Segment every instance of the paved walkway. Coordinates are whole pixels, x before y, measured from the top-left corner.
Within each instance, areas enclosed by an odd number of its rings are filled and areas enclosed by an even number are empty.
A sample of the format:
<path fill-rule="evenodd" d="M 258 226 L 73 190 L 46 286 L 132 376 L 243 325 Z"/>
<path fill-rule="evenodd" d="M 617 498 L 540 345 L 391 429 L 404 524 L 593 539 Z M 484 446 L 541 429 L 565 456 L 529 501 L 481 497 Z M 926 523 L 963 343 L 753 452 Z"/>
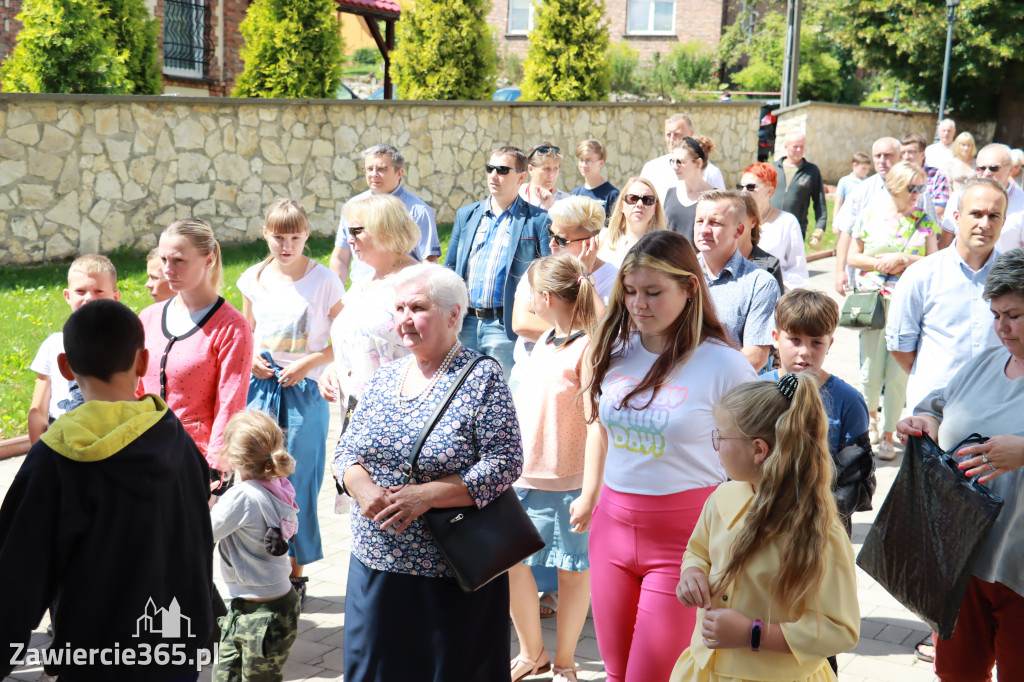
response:
<path fill-rule="evenodd" d="M 342 672 L 346 579 L 351 542 L 347 517 L 334 514 L 333 480 L 327 476 L 319 498 L 320 521 L 326 554 L 324 560 L 310 567 L 309 597 L 300 623 L 300 632 L 286 668 L 286 680 L 339 680 Z M 923 623 L 901 606 L 869 577 L 858 569 L 859 598 L 862 612 L 861 639 L 854 651 L 839 656 L 841 682 L 930 682 L 936 679 L 930 665 L 915 661 L 912 646 L 927 633 Z M 858 339 L 855 333 L 840 328 L 825 367 L 853 384 L 858 385 Z M 592 620 L 588 619 L 576 655 L 581 668 L 580 680 L 605 680 L 604 668 L 596 642 Z M 898 470 L 900 459 L 890 462 L 879 462 L 875 508 L 880 507 Z M 812 287 L 832 292 L 833 257 L 811 263 Z M 853 541 L 857 552 L 874 518 L 874 511 L 854 515 Z M 5 494 L 22 460 L 17 458 L 0 462 L 0 494 Z M 38 680 L 42 673 L 38 667 L 17 670 L 8 680 Z M 554 649 L 554 619 L 544 620 L 545 640 L 550 651 Z M 402 636 L 414 636 L 418 628 L 430 626 L 415 620 L 415 614 L 410 614 L 411 629 Z M 338 419 L 335 414 L 329 439 L 329 453 L 337 439 Z M 33 638 L 33 644 L 45 645 L 45 620 Z M 219 566 L 215 565 L 219 588 L 224 595 Z M 207 668 L 199 679 L 210 680 Z M 401 646 L 396 644 L 396 655 L 401 655 Z"/>

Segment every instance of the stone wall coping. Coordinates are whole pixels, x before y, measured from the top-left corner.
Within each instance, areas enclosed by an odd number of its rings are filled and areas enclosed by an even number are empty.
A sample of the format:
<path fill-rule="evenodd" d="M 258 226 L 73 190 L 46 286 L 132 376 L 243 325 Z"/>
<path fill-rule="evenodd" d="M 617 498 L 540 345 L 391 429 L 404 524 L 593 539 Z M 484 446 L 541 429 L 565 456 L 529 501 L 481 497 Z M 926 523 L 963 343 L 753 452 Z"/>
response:
<path fill-rule="evenodd" d="M 761 101 L 715 102 L 549 102 L 531 101 L 499 102 L 486 100 L 474 101 L 410 100 L 365 100 L 241 98 L 199 97 L 168 95 L 145 96 L 121 95 L 42 93 L 0 93 L 0 102 L 4 101 L 33 103 L 38 102 L 92 102 L 138 104 L 225 106 L 247 106 L 278 107 L 302 105 L 364 106 L 415 107 L 510 109 L 521 108 L 563 106 L 594 108 L 650 109 L 670 107 L 681 109 L 746 108 L 760 108 Z"/>
<path fill-rule="evenodd" d="M 934 117 L 935 113 L 924 111 L 913 111 L 900 109 L 877 107 L 867 107 L 858 105 L 813 101 L 804 101 L 788 107 L 776 109 L 773 113 L 777 116 L 780 114 L 796 111 L 810 106 L 819 107 L 852 110 L 856 110 L 864 112 L 874 112 L 899 115 L 914 116 L 926 115 L 924 116 Z"/>

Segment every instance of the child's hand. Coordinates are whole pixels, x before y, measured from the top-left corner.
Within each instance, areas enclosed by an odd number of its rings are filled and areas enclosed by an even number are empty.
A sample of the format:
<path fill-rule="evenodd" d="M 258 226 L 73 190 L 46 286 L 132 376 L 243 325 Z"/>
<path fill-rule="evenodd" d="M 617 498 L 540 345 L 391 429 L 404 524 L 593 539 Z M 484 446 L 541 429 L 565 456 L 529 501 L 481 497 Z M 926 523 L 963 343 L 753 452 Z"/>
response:
<path fill-rule="evenodd" d="M 254 356 L 252 364 L 252 374 L 258 379 L 268 379 L 274 377 L 274 371 L 264 358 L 258 354 Z"/>
<path fill-rule="evenodd" d="M 681 603 L 688 607 L 710 608 L 710 590 L 707 575 L 697 567 L 690 567 L 682 571 L 681 577 L 676 589 L 677 597 Z"/>
<path fill-rule="evenodd" d="M 583 533 L 588 531 L 593 514 L 594 504 L 581 495 L 570 503 L 570 523 L 571 531 L 575 533 Z"/>
<path fill-rule="evenodd" d="M 734 609 L 719 608 L 706 611 L 701 627 L 701 634 L 705 645 L 710 649 L 746 648 L 750 646 L 750 638 L 753 621 Z"/>

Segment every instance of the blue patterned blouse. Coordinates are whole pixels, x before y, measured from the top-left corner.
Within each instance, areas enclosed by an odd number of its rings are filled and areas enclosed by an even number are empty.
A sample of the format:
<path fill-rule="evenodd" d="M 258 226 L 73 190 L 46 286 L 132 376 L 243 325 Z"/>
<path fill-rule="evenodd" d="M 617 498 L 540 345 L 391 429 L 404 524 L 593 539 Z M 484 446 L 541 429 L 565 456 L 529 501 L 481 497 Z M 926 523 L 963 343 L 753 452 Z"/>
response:
<path fill-rule="evenodd" d="M 498 363 L 486 359 L 474 368 L 423 445 L 416 467 L 416 482 L 429 482 L 455 473 L 461 476 L 478 508 L 494 499 L 520 477 L 523 460 L 522 439 L 512 398 Z M 360 401 L 349 426 L 338 442 L 334 465 L 339 479 L 350 466 L 361 463 L 376 484 L 385 488 L 404 483 L 400 467 L 406 461 L 414 441 L 463 366 L 478 353 L 462 347 L 446 373 L 425 398 L 408 414 L 399 409 L 398 395 L 406 368 L 412 357 L 402 358 L 381 367 L 374 375 Z M 365 565 L 379 571 L 434 577 L 454 577 L 423 521 L 416 519 L 401 536 L 392 529 L 381 531 L 378 524 L 363 515 L 356 501 L 352 509 L 353 554 Z"/>

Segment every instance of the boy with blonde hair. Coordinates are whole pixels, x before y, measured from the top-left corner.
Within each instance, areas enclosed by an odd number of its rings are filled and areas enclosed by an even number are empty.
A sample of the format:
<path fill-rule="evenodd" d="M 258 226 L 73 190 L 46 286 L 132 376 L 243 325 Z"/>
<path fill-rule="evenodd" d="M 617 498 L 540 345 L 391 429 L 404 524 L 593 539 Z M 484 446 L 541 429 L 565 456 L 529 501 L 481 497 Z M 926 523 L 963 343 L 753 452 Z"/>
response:
<path fill-rule="evenodd" d="M 28 426 L 30 441 L 34 445 L 56 418 L 82 403 L 82 395 L 76 381 L 63 378 L 58 368 L 57 356 L 64 353 L 63 332 L 54 332 L 42 343 L 30 367 L 37 375 L 32 401 L 28 416 Z M 63 291 L 64 298 L 73 313 L 89 301 L 100 299 L 120 300 L 120 293 L 117 287 L 117 275 L 115 267 L 109 259 L 102 255 L 90 254 L 79 257 L 71 263 L 68 272 L 68 286 Z"/>
<path fill-rule="evenodd" d="M 591 139 L 580 142 L 575 151 L 579 171 L 584 178 L 584 183 L 571 191 L 569 195 L 588 197 L 601 203 L 604 207 L 606 216 L 610 216 L 620 191 L 602 176 L 602 170 L 606 160 L 606 150 L 603 144 L 596 140 Z"/>

